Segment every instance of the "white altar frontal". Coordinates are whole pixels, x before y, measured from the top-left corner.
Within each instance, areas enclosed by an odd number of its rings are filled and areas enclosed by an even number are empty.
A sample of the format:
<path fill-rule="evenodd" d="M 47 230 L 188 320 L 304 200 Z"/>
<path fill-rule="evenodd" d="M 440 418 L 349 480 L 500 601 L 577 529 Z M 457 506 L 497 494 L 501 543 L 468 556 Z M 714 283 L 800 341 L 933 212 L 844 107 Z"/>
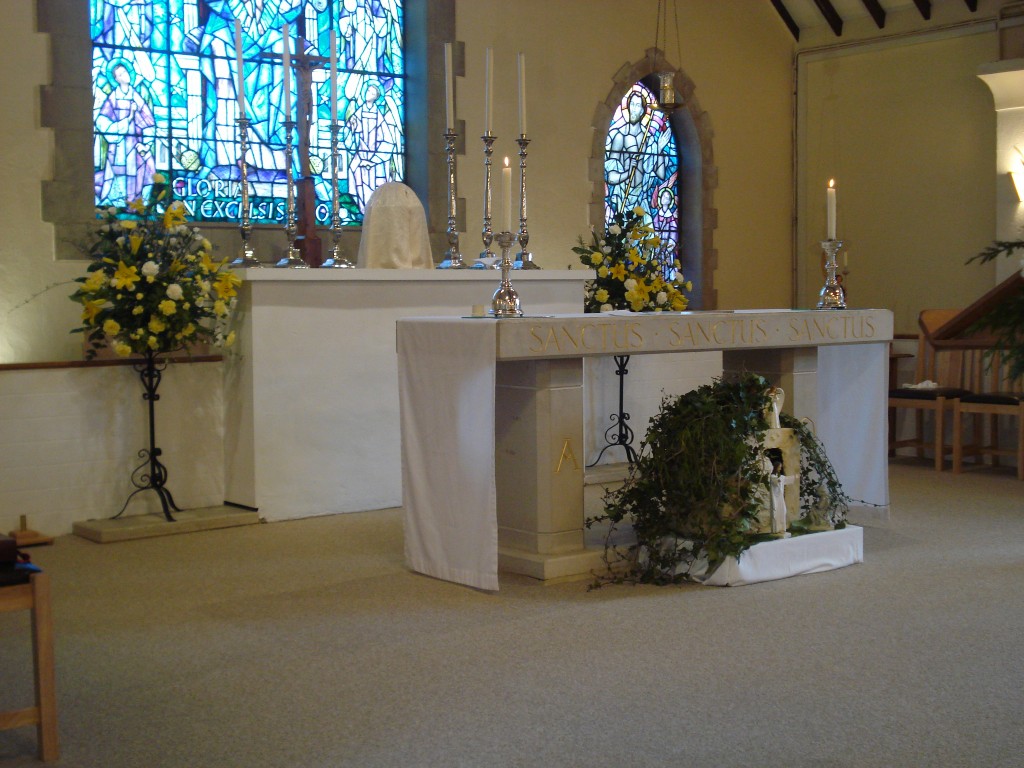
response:
<path fill-rule="evenodd" d="M 749 371 L 763 374 L 787 393 L 786 411 L 811 422 L 849 496 L 883 507 L 888 505 L 886 410 L 888 351 L 894 329 L 889 310 L 764 310 L 643 314 L 621 313 L 542 316 L 544 311 L 523 303 L 538 314 L 504 319 L 421 317 L 398 320 L 399 394 L 401 399 L 403 492 L 407 563 L 418 572 L 483 589 L 498 590 L 498 569 L 546 580 L 579 577 L 603 568 L 602 551 L 584 546 L 583 358 L 599 356 L 722 351 L 724 373 Z"/>
<path fill-rule="evenodd" d="M 236 318 L 239 342 L 225 359 L 225 497 L 228 502 L 256 509 L 267 521 L 396 507 L 402 500 L 398 381 L 395 348 L 396 320 L 413 315 L 469 315 L 474 305 L 488 306 L 501 278 L 496 270 L 346 269 L 261 269 L 238 270 L 243 279 Z M 516 287 L 530 307 L 545 313 L 572 312 L 581 306 L 586 271 L 532 270 L 515 273 Z"/>

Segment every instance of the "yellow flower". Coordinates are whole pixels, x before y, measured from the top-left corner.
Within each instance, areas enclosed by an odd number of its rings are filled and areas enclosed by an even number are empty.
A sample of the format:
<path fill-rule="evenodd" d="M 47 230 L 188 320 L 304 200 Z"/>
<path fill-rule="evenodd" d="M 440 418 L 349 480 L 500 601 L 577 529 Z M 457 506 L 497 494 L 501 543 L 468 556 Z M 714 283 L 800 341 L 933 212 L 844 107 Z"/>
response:
<path fill-rule="evenodd" d="M 139 214 L 144 214 L 145 212 L 146 206 L 142 199 L 138 198 L 129 203 L 128 207 L 133 211 Z"/>
<path fill-rule="evenodd" d="M 130 230 L 134 230 L 137 226 L 137 222 L 133 220 L 124 220 L 119 223 L 123 229 Z"/>
<path fill-rule="evenodd" d="M 147 339 L 147 343 L 150 348 L 154 350 L 158 348 L 159 342 L 158 338 L 155 336 L 149 336 Z"/>
<path fill-rule="evenodd" d="M 113 345 L 114 352 L 119 356 L 126 357 L 130 355 L 132 351 L 131 347 L 128 344 L 121 341 L 116 341 Z"/>
<path fill-rule="evenodd" d="M 681 294 L 677 293 L 671 297 L 670 302 L 672 310 L 677 311 L 683 311 L 688 305 L 688 299 Z"/>
<path fill-rule="evenodd" d="M 184 204 L 180 201 L 174 201 L 166 209 L 163 219 L 163 224 L 166 229 L 180 225 L 185 223 L 186 219 L 186 210 Z"/>
<path fill-rule="evenodd" d="M 149 320 L 148 327 L 149 331 L 155 334 L 160 333 L 167 329 L 167 325 L 158 317 L 154 316 Z"/>
<path fill-rule="evenodd" d="M 221 317 L 227 314 L 227 308 L 226 303 L 220 300 L 215 301 L 213 306 L 213 310 L 216 316 Z"/>
<path fill-rule="evenodd" d="M 625 266 L 621 262 L 613 265 L 609 271 L 610 276 L 615 279 L 620 281 L 624 281 L 626 277 L 626 273 Z"/>
<path fill-rule="evenodd" d="M 83 290 L 90 292 L 95 292 L 101 289 L 106 283 L 106 274 L 101 270 L 96 270 L 90 274 L 83 284 Z"/>
<path fill-rule="evenodd" d="M 121 328 L 115 319 L 110 318 L 105 321 L 103 325 L 103 332 L 109 336 L 115 336 L 120 332 Z"/>
<path fill-rule="evenodd" d="M 599 265 L 603 262 L 604 258 L 603 254 L 598 251 L 593 251 L 590 256 L 591 264 L 595 266 Z"/>
<path fill-rule="evenodd" d="M 609 270 L 607 266 L 602 265 L 597 269 L 597 273 L 598 277 L 602 278 L 602 279 L 607 277 L 609 273 Z"/>
<path fill-rule="evenodd" d="M 173 300 L 167 299 L 159 303 L 159 309 L 164 315 L 169 316 L 174 315 L 177 309 L 176 304 Z"/>
<path fill-rule="evenodd" d="M 195 327 L 193 323 L 189 323 L 182 329 L 182 335 L 186 337 L 192 335 L 195 331 Z"/>
<path fill-rule="evenodd" d="M 105 302 L 87 299 L 82 302 L 83 306 L 82 321 L 88 325 L 92 325 L 96 317 L 103 307 Z"/>
<path fill-rule="evenodd" d="M 205 273 L 209 273 L 217 271 L 217 266 L 213 261 L 209 254 L 205 251 L 200 254 L 200 269 Z"/>
<path fill-rule="evenodd" d="M 596 290 L 594 297 L 596 301 L 603 304 L 608 301 L 609 295 L 607 290 L 603 288 Z"/>
<path fill-rule="evenodd" d="M 120 260 L 117 269 L 110 281 L 112 287 L 119 289 L 133 290 L 135 285 L 139 278 L 138 270 L 134 265 L 130 267 Z"/>
<path fill-rule="evenodd" d="M 131 252 L 133 256 L 137 254 L 139 249 L 144 241 L 144 237 L 138 233 L 134 233 L 129 238 Z"/>
<path fill-rule="evenodd" d="M 132 310 L 132 314 L 138 316 L 136 315 L 141 315 L 144 311 L 144 307 L 142 306 L 135 306 Z"/>
<path fill-rule="evenodd" d="M 233 346 L 236 340 L 236 331 L 230 331 L 225 339 L 224 346 L 229 347 Z"/>
<path fill-rule="evenodd" d="M 236 287 L 241 284 L 241 279 L 231 272 L 220 272 L 213 286 L 219 298 L 223 299 L 232 297 L 237 295 Z"/>

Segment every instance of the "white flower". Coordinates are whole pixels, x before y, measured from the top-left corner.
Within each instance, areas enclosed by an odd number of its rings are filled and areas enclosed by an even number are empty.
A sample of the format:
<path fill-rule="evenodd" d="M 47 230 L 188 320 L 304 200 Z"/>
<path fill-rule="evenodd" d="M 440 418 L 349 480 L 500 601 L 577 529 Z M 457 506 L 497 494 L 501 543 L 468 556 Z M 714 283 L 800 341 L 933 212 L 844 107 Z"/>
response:
<path fill-rule="evenodd" d="M 618 236 L 622 231 L 620 226 L 616 224 L 612 224 L 614 225 L 609 226 L 608 230 L 610 234 Z"/>
<path fill-rule="evenodd" d="M 166 295 L 171 299 L 175 301 L 181 300 L 183 297 L 183 291 L 181 285 L 177 283 L 171 283 L 166 290 Z"/>
<path fill-rule="evenodd" d="M 636 280 L 633 278 L 629 278 L 622 283 L 627 291 L 631 291 L 636 288 L 637 284 Z"/>
<path fill-rule="evenodd" d="M 667 293 L 662 291 L 657 294 L 656 299 L 656 303 L 659 305 L 663 305 L 667 302 L 668 298 Z"/>
<path fill-rule="evenodd" d="M 112 216 L 116 216 L 117 214 L 117 208 L 112 206 L 107 209 L 107 211 L 108 215 Z"/>
<path fill-rule="evenodd" d="M 147 277 L 156 276 L 159 272 L 159 265 L 151 260 L 145 262 L 142 267 L 141 270 L 142 275 Z"/>
<path fill-rule="evenodd" d="M 602 252 L 607 255 L 607 254 L 611 254 L 612 250 L 611 246 L 607 246 L 607 245 L 602 247 Z"/>
<path fill-rule="evenodd" d="M 613 309 L 612 305 L 608 304 L 603 304 L 600 308 L 600 312 L 604 313 L 605 312 L 609 312 L 613 311 Z"/>

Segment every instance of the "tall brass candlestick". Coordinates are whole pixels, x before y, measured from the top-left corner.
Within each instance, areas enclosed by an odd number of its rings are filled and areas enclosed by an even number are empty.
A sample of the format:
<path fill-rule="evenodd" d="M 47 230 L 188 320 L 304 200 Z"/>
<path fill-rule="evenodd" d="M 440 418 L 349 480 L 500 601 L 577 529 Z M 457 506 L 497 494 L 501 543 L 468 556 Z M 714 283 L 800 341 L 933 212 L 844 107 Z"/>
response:
<path fill-rule="evenodd" d="M 285 162 L 287 186 L 287 204 L 285 224 L 285 230 L 288 241 L 288 248 L 287 255 L 278 261 L 275 266 L 279 268 L 308 268 L 295 244 L 297 232 L 296 219 L 296 203 L 294 177 L 292 165 L 293 147 L 293 132 L 296 122 L 288 120 L 284 124 L 286 135 L 286 158 Z"/>
<path fill-rule="evenodd" d="M 235 268 L 258 268 L 263 266 L 255 256 L 254 251 L 249 242 L 252 230 L 249 211 L 248 169 L 246 157 L 248 146 L 248 132 L 249 120 L 245 117 L 243 111 L 243 116 L 237 118 L 239 141 L 239 162 L 241 178 L 239 227 L 242 241 L 242 247 L 237 258 L 228 265 Z"/>
<path fill-rule="evenodd" d="M 332 241 L 331 255 L 321 266 L 327 268 L 354 268 L 353 264 L 343 255 L 340 243 L 341 232 L 339 194 L 338 149 L 340 126 L 337 121 L 333 120 L 330 127 L 331 133 L 332 183 L 332 221 L 331 225 Z"/>
<path fill-rule="evenodd" d="M 484 207 L 482 236 L 484 251 L 480 254 L 480 258 L 493 258 L 494 254 L 490 249 L 494 236 L 492 228 L 491 189 L 491 171 L 493 148 L 496 137 L 488 130 L 481 138 L 484 144 L 484 167 L 485 171 L 484 190 Z"/>

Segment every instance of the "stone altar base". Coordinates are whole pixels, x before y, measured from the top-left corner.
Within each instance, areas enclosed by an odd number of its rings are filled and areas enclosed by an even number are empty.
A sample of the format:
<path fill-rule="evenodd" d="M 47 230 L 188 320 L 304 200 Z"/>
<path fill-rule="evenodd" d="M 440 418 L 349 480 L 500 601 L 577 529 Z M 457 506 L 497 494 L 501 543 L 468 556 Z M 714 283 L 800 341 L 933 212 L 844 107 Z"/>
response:
<path fill-rule="evenodd" d="M 255 524 L 261 522 L 257 512 L 232 506 L 219 506 L 173 512 L 176 521 L 170 523 L 160 514 L 146 514 L 126 516 L 115 519 L 93 520 L 73 523 L 73 534 L 98 543 L 107 543 Z"/>

